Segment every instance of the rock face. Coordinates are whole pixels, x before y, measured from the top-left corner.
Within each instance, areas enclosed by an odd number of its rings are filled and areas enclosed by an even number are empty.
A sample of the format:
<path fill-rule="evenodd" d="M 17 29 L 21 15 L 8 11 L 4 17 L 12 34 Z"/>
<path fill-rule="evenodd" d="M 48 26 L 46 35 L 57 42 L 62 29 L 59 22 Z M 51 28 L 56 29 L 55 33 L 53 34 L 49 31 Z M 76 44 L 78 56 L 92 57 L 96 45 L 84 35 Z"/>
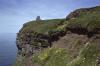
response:
<path fill-rule="evenodd" d="M 42 50 L 42 49 L 47 48 L 52 46 L 52 42 L 55 41 L 57 41 L 59 38 L 60 37 L 65 35 L 67 33 L 63 31 L 56 31 L 54 32 L 49 32 L 48 35 L 44 34 L 37 33 L 35 32 L 28 32 L 24 34 L 22 34 L 18 33 L 17 36 L 17 42 L 16 40 L 17 44 L 16 42 L 18 49 L 18 54 L 21 54 L 22 56 L 31 55 L 35 53 L 37 53 Z"/>
<path fill-rule="evenodd" d="M 22 54 L 24 57 L 25 55 L 29 55 L 30 54 L 30 55 L 35 53 L 41 50 L 43 47 L 48 47 L 49 46 L 48 39 L 44 39 L 49 37 L 48 37 L 41 34 L 34 33 L 34 35 L 31 35 L 30 31 L 29 33 L 24 34 L 20 36 L 18 35 L 18 38 L 17 38 L 17 45 L 19 49 L 19 54 Z M 46 43 L 42 45 L 42 43 Z M 44 37 L 46 37 L 44 38 Z M 36 35 L 35 34 L 36 34 Z"/>

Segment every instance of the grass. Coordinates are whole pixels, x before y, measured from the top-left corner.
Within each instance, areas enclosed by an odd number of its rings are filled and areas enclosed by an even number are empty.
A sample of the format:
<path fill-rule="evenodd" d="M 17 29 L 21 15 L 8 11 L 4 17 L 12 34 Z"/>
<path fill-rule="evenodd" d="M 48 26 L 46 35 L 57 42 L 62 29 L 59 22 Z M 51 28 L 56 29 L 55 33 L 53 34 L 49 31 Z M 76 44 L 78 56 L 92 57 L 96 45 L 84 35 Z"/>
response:
<path fill-rule="evenodd" d="M 69 62 L 70 58 L 70 57 L 66 51 L 65 49 L 61 48 L 50 48 L 48 49 L 43 51 L 39 54 L 34 56 L 33 59 L 33 63 L 37 63 L 41 65 L 42 66 L 64 66 Z"/>
<path fill-rule="evenodd" d="M 99 10 L 100 10 L 100 8 L 96 10 L 95 8 L 94 12 L 80 12 L 80 13 L 79 17 L 77 17 L 74 19 L 69 20 L 68 25 L 67 26 L 71 27 L 76 25 L 82 27 L 82 28 L 86 28 L 88 31 L 92 31 L 96 28 L 99 28 L 100 26 L 100 17 L 99 19 L 100 15 L 98 11 Z"/>
<path fill-rule="evenodd" d="M 69 55 L 65 49 L 61 48 L 50 48 L 45 50 L 38 54 L 34 56 L 33 57 L 33 63 L 37 63 L 41 65 L 42 66 L 97 66 L 97 62 L 96 61 L 97 57 L 100 57 L 100 53 L 98 49 L 97 50 L 97 45 L 93 43 L 88 43 L 90 44 L 86 44 L 84 47 L 84 48 L 81 49 L 78 56 L 76 57 L 78 58 L 76 58 L 72 60 L 71 61 L 71 56 Z"/>
<path fill-rule="evenodd" d="M 96 60 L 99 55 L 100 57 L 99 53 L 100 53 L 97 48 L 96 44 L 90 44 L 92 43 L 89 44 L 83 48 L 79 54 L 79 56 L 75 59 L 66 65 L 69 66 L 98 66 Z"/>
<path fill-rule="evenodd" d="M 33 56 L 33 63 L 37 63 L 41 65 L 42 66 L 95 66 L 96 65 L 97 66 L 97 61 L 96 63 L 97 57 L 100 57 L 100 53 L 97 48 L 97 45 L 93 43 L 89 43 L 89 44 L 84 46 L 84 48 L 80 50 L 79 55 L 77 56 L 78 57 L 72 60 L 71 56 L 70 56 L 66 50 L 62 48 L 50 48 L 45 50 L 38 54 Z"/>
<path fill-rule="evenodd" d="M 25 25 L 21 30 L 22 33 L 28 32 L 30 29 L 30 31 L 34 31 L 40 33 L 45 33 L 51 30 L 55 30 L 59 25 L 60 27 L 60 24 L 65 20 L 63 19 L 54 19 L 50 20 L 41 20 L 40 22 L 32 21 L 29 22 L 25 24 Z"/>

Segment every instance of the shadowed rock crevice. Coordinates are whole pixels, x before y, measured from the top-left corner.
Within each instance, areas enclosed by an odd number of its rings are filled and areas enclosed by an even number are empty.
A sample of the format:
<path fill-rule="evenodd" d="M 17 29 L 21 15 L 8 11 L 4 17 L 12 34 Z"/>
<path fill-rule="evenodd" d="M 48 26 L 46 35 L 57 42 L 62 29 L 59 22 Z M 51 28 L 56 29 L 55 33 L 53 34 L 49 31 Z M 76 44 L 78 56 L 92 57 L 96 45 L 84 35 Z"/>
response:
<path fill-rule="evenodd" d="M 88 38 L 90 38 L 95 34 L 100 34 L 100 28 L 96 28 L 92 31 L 90 31 L 86 28 L 77 27 L 71 28 L 73 27 L 67 27 L 66 30 L 71 32 L 74 33 L 81 35 L 87 35 Z"/>

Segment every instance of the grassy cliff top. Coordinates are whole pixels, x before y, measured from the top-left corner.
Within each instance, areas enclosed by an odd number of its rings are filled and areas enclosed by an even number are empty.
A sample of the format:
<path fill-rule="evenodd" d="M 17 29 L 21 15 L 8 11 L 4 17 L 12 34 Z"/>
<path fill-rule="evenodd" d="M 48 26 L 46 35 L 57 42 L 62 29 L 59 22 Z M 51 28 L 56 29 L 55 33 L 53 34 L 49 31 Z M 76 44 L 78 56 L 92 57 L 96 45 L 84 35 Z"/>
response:
<path fill-rule="evenodd" d="M 99 6 L 97 7 L 87 9 L 89 8 L 87 8 L 79 9 L 70 14 L 69 17 L 73 17 L 69 19 L 68 27 L 71 27 L 69 28 L 77 26 L 78 27 L 85 28 L 89 31 L 91 31 L 95 29 L 96 28 L 100 28 L 100 7 Z"/>
<path fill-rule="evenodd" d="M 65 19 L 52 19 L 50 20 L 40 20 L 39 22 L 35 21 L 31 21 L 27 23 L 24 24 L 22 29 L 21 30 L 22 33 L 30 31 L 34 31 L 40 33 L 45 33 L 51 30 L 54 30 L 61 25 L 62 25 Z"/>

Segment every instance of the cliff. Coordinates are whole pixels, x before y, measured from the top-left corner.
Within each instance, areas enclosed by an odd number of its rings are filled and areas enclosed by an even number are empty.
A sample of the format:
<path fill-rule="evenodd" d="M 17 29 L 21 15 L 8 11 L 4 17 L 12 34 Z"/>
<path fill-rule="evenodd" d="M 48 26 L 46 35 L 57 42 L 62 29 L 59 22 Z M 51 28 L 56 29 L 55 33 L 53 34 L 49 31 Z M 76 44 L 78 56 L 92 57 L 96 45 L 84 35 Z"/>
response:
<path fill-rule="evenodd" d="M 31 21 L 24 24 L 22 28 L 17 35 L 16 42 L 18 49 L 18 54 L 15 66 L 99 66 L 100 64 L 100 28 L 100 8 L 98 5 L 97 7 L 89 8 L 84 8 L 76 10 L 70 14 L 64 19 L 60 19 L 42 20 L 38 21 L 40 22 L 35 21 Z"/>

